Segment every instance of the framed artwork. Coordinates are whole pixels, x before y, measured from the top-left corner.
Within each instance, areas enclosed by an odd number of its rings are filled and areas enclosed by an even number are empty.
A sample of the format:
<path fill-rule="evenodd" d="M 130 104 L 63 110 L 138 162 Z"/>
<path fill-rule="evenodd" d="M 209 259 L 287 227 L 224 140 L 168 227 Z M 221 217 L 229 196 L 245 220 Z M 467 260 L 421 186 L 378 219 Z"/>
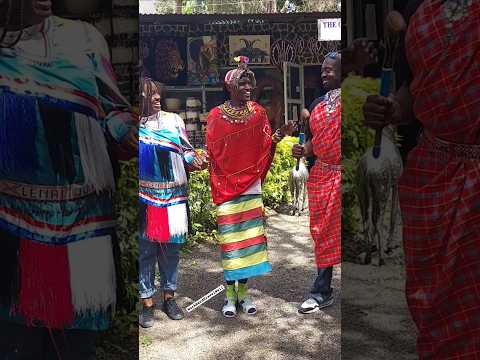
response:
<path fill-rule="evenodd" d="M 144 72 L 150 76 L 155 80 L 167 85 L 187 85 L 187 62 L 186 45 L 187 39 L 183 37 L 165 37 L 153 36 L 145 40 L 141 50 Z"/>
<path fill-rule="evenodd" d="M 270 35 L 233 35 L 229 37 L 229 61 L 230 65 L 235 65 L 234 58 L 241 55 L 249 57 L 250 64 L 267 65 L 271 63 L 270 57 L 271 53 L 270 46 Z"/>
<path fill-rule="evenodd" d="M 215 85 L 219 83 L 218 51 L 217 44 L 217 38 L 214 36 L 202 36 L 196 37 L 188 38 L 187 43 L 188 73 L 188 83 L 192 85 Z"/>

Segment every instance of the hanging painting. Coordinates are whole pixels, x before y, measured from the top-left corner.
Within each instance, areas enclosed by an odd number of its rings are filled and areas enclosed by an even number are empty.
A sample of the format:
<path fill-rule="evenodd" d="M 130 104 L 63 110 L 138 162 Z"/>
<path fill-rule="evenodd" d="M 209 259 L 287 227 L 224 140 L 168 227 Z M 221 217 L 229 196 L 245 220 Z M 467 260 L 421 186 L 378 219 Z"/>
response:
<path fill-rule="evenodd" d="M 144 72 L 150 76 L 155 80 L 168 85 L 187 85 L 187 79 L 186 43 L 186 38 L 182 37 L 161 37 L 155 36 L 147 39 L 148 49 L 142 49 Z"/>
<path fill-rule="evenodd" d="M 188 82 L 192 85 L 214 85 L 219 83 L 218 55 L 217 40 L 215 36 L 202 36 L 198 37 L 188 38 L 187 44 L 188 66 Z"/>
<path fill-rule="evenodd" d="M 229 61 L 231 65 L 235 64 L 234 58 L 241 55 L 246 56 L 250 59 L 250 64 L 265 65 L 270 64 L 270 35 L 241 35 L 239 36 L 235 35 L 233 36 L 229 36 Z"/>

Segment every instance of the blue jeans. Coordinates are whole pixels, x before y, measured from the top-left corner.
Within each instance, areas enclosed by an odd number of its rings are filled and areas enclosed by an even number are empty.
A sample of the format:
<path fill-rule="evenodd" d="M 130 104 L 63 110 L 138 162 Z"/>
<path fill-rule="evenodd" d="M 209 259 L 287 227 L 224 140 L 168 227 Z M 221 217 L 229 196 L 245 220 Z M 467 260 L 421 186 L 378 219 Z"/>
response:
<path fill-rule="evenodd" d="M 144 299 L 152 297 L 156 292 L 155 282 L 156 264 L 158 263 L 160 274 L 161 290 L 168 290 L 175 291 L 177 287 L 177 279 L 179 258 L 179 254 L 182 244 L 162 244 L 149 241 L 145 239 L 140 239 L 139 274 L 139 288 L 140 298 Z"/>
<path fill-rule="evenodd" d="M 318 268 L 318 274 L 311 290 L 311 296 L 319 301 L 322 301 L 328 298 L 332 295 L 333 291 L 331 287 L 332 278 L 333 272 L 333 267 L 326 268 Z"/>

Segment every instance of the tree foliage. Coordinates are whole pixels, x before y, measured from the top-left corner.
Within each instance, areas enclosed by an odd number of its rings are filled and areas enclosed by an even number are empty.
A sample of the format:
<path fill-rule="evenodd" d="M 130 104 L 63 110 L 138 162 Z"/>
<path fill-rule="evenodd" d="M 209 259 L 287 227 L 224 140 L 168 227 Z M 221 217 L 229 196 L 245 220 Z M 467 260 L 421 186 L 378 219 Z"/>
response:
<path fill-rule="evenodd" d="M 327 12 L 340 11 L 340 0 L 236 0 L 157 0 L 157 10 L 159 14 L 169 14 L 173 13 L 192 14 L 211 14 L 215 13 L 234 14 L 249 13 L 253 14 L 264 13 L 272 13 L 281 12 L 284 7 L 286 1 L 289 1 L 295 5 L 295 12 Z"/>

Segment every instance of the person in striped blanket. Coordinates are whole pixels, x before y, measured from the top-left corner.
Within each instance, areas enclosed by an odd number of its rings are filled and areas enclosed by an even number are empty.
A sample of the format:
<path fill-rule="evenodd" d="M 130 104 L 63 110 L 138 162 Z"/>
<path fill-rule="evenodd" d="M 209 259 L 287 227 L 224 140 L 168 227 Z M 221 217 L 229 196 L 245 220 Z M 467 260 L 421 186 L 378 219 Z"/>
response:
<path fill-rule="evenodd" d="M 276 145 L 285 135 L 293 130 L 293 123 L 282 126 L 272 137 L 269 121 L 265 109 L 251 100 L 252 91 L 255 86 L 255 75 L 247 68 L 248 58 L 238 56 L 239 67 L 226 73 L 225 85 L 231 99 L 210 111 L 207 121 L 206 142 L 210 161 L 209 166 L 211 191 L 213 201 L 217 206 L 217 218 L 224 276 L 227 286 L 226 297 L 222 312 L 225 317 L 234 317 L 237 313 L 237 304 L 246 314 L 253 315 L 257 312 L 255 304 L 247 295 L 247 282 L 249 278 L 269 273 L 271 269 L 267 254 L 267 241 L 264 228 L 262 193 L 262 183 L 271 165 Z"/>
<path fill-rule="evenodd" d="M 2 245 L 0 256 L 0 359 L 73 359 L 92 360 L 96 358 L 96 340 L 100 332 L 110 328 L 118 301 L 118 257 L 114 256 L 119 246 L 115 230 L 114 193 L 116 188 L 113 155 L 108 149 L 122 150 L 125 161 L 138 153 L 137 125 L 138 118 L 118 88 L 110 61 L 109 48 L 103 36 L 91 25 L 85 22 L 63 19 L 52 14 L 52 2 L 48 0 L 0 0 L 0 237 Z"/>
<path fill-rule="evenodd" d="M 142 327 L 153 327 L 153 296 L 156 292 L 155 283 L 155 266 L 158 261 L 161 277 L 161 288 L 163 292 L 163 311 L 173 320 L 179 320 L 184 317 L 183 312 L 175 302 L 174 293 L 177 287 L 177 274 L 180 248 L 185 242 L 188 231 L 187 204 L 188 181 L 186 171 L 206 168 L 206 157 L 196 153 L 189 142 L 183 121 L 177 114 L 164 112 L 161 108 L 161 85 L 149 79 L 143 79 L 141 86 L 142 90 L 142 104 L 139 136 L 140 140 L 139 151 L 139 187 L 140 209 L 140 254 L 139 258 L 140 268 L 139 275 L 140 297 L 143 301 L 143 307 L 139 316 L 139 322 Z"/>

